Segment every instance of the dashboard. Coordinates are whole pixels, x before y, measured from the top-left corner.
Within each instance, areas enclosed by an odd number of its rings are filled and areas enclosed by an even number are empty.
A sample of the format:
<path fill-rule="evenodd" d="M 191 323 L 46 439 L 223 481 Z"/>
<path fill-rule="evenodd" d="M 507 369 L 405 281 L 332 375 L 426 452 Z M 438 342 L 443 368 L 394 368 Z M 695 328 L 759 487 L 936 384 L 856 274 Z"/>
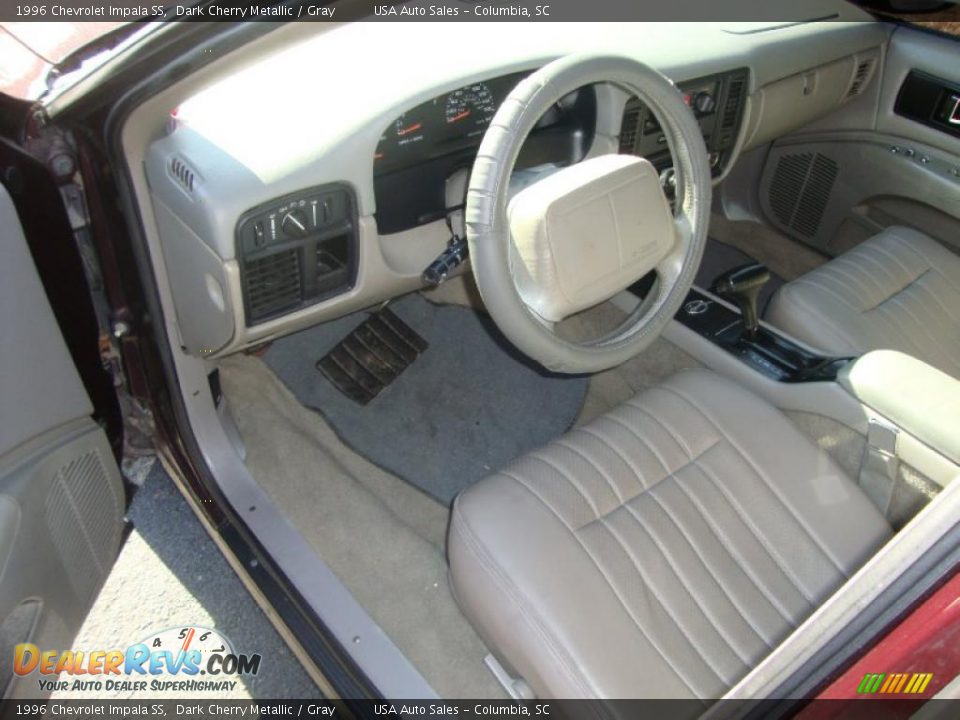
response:
<path fill-rule="evenodd" d="M 587 50 L 634 57 L 674 79 L 700 125 L 718 181 L 743 150 L 800 127 L 842 103 L 849 80 L 863 53 L 876 53 L 889 33 L 880 22 L 811 22 L 796 24 L 553 24 L 534 33 L 523 23 L 415 23 L 406 28 L 403 63 L 385 70 L 381 57 L 364 49 L 396 42 L 390 24 L 356 23 L 330 29 L 282 28 L 260 54 L 219 70 L 215 78 L 185 89 L 172 119 L 170 104 L 144 105 L 142 168 L 184 349 L 198 356 L 215 358 L 422 288 L 421 274 L 445 249 L 451 236 L 444 220 L 463 185 L 447 181 L 468 174 L 487 126 L 501 103 L 520 79 L 558 57 Z M 645 156 L 669 181 L 670 155 L 653 113 L 622 90 L 605 83 L 576 90 L 549 110 L 526 139 L 518 166 L 567 165 L 598 154 L 622 152 Z M 325 69 L 312 92 L 303 92 L 303 68 Z M 258 97 L 297 98 L 296 104 L 251 102 Z M 837 13 L 855 12 L 837 1 Z M 810 94 L 809 76 L 821 78 Z M 817 75 L 822 67 L 842 69 Z"/>
<path fill-rule="evenodd" d="M 384 233 L 400 232 L 444 218 L 450 204 L 445 192 L 445 181 L 459 170 L 469 170 L 487 128 L 500 105 L 520 80 L 530 73 L 519 72 L 472 83 L 435 97 L 402 113 L 383 130 L 373 156 L 373 169 L 378 229 Z M 593 87 L 586 87 L 561 99 L 539 121 L 525 143 L 517 164 L 520 169 L 546 163 L 568 165 L 582 160 L 593 140 L 596 113 L 596 99 Z"/>

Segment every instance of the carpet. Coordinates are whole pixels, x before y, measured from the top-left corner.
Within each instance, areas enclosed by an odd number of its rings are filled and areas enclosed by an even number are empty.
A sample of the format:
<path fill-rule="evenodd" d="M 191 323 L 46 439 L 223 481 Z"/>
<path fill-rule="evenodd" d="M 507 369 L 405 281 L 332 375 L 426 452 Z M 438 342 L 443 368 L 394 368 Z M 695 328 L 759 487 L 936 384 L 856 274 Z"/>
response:
<path fill-rule="evenodd" d="M 321 413 L 347 445 L 358 453 L 448 505 L 459 491 L 506 465 L 510 461 L 560 436 L 574 424 L 588 388 L 588 377 L 553 375 L 520 354 L 501 334 L 489 318 L 463 306 L 434 305 L 415 293 L 390 304 L 389 308 L 428 342 L 429 348 L 389 386 L 363 407 L 340 393 L 315 367 L 317 361 L 369 316 L 365 313 L 356 313 L 276 340 L 262 358 L 303 405 Z"/>

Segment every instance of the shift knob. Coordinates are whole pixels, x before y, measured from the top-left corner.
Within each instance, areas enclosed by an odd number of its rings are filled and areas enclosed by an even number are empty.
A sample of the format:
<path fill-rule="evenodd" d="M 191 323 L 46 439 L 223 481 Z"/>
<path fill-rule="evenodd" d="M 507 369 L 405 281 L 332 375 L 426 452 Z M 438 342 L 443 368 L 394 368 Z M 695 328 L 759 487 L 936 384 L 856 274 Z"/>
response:
<path fill-rule="evenodd" d="M 729 298 L 735 301 L 741 309 L 746 335 L 751 338 L 755 336 L 759 325 L 757 308 L 759 294 L 764 286 L 770 279 L 770 272 L 764 265 L 757 263 L 737 267 L 725 273 L 715 280 L 713 291 L 720 296 Z"/>

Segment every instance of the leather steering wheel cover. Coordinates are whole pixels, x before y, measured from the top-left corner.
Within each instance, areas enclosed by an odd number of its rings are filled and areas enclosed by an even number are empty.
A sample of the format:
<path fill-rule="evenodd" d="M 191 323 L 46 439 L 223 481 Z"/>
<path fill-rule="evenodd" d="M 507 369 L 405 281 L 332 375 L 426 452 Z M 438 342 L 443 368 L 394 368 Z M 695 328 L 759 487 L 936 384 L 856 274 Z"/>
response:
<path fill-rule="evenodd" d="M 699 125 L 672 82 L 656 70 L 627 57 L 579 53 L 558 59 L 521 81 L 501 105 L 486 132 L 474 164 L 467 195 L 465 221 L 473 269 L 484 304 L 503 334 L 524 353 L 557 373 L 593 373 L 619 365 L 641 352 L 659 335 L 678 310 L 691 286 L 705 246 L 712 190 L 707 154 Z M 674 277 L 656 283 L 656 297 L 643 304 L 614 335 L 591 343 L 577 344 L 561 339 L 525 305 L 516 288 L 510 266 L 510 231 L 506 213 L 508 183 L 523 142 L 541 116 L 558 100 L 574 90 L 595 83 L 612 83 L 636 96 L 656 113 L 672 154 L 677 175 L 678 212 L 675 223 L 679 241 L 687 244 Z"/>

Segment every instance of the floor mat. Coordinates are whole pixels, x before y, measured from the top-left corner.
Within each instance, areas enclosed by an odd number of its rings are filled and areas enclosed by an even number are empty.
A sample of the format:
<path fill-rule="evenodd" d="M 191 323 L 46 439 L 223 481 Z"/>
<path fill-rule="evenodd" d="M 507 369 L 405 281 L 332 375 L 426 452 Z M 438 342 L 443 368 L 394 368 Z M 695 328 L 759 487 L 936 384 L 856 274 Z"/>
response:
<path fill-rule="evenodd" d="M 724 272 L 741 265 L 758 262 L 754 258 L 739 249 L 708 237 L 702 262 L 695 279 L 695 283 L 702 288 L 710 290 L 715 279 Z M 771 270 L 771 279 L 764 287 L 759 296 L 758 303 L 758 310 L 761 316 L 772 295 L 785 283 L 784 279 Z"/>
<path fill-rule="evenodd" d="M 490 319 L 462 306 L 435 306 L 415 293 L 389 305 L 392 311 L 430 343 L 426 352 L 365 407 L 357 404 L 336 390 L 316 368 L 316 362 L 368 317 L 367 313 L 357 313 L 275 341 L 263 358 L 303 405 L 320 412 L 348 445 L 365 457 L 447 504 L 459 491 L 516 458 L 560 436 L 575 422 L 588 386 L 588 378 L 552 375 L 519 354 L 501 335 Z"/>

